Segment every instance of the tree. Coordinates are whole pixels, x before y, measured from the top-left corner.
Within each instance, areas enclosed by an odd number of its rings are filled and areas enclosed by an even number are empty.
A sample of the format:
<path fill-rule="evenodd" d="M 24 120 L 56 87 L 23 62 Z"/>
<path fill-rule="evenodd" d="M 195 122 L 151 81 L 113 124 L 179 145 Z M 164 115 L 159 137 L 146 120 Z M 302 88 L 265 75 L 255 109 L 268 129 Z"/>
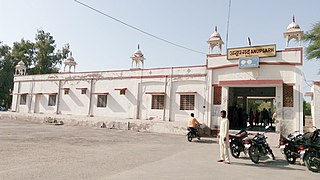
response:
<path fill-rule="evenodd" d="M 314 24 L 311 30 L 304 34 L 303 39 L 304 41 L 309 43 L 309 44 L 306 49 L 307 60 L 308 59 L 320 59 L 320 22 L 319 22 L 315 24 Z"/>
<path fill-rule="evenodd" d="M 11 103 L 11 98 L 10 94 L 13 87 L 13 81 L 15 66 L 18 62 L 22 60 L 25 64 L 27 68 L 27 74 L 40 74 L 57 73 L 59 69 L 57 65 L 61 64 L 63 59 L 65 59 L 70 51 L 69 48 L 69 44 L 64 45 L 61 50 L 56 50 L 55 41 L 51 35 L 42 30 L 37 30 L 35 38 L 35 43 L 29 40 L 21 39 L 20 42 L 14 42 L 12 49 L 8 45 L 4 45 L 0 41 L 0 106 L 10 107 Z"/>
<path fill-rule="evenodd" d="M 57 65 L 62 64 L 62 60 L 66 58 L 68 53 L 70 52 L 69 48 L 69 44 L 67 44 L 60 50 L 56 50 L 55 41 L 51 35 L 42 30 L 38 30 L 35 38 L 36 42 L 32 42 L 28 40 L 21 39 L 21 42 L 15 42 L 13 46 L 12 53 L 15 63 L 17 63 L 21 60 L 26 64 L 27 68 L 27 74 L 40 74 L 57 73 L 59 69 Z"/>
<path fill-rule="evenodd" d="M 2 106 L 8 108 L 10 107 L 11 102 L 11 98 L 10 94 L 13 87 L 13 74 L 14 70 L 13 66 L 14 62 L 12 60 L 11 53 L 11 49 L 9 46 L 1 44 L 3 43 L 1 41 L 0 43 L 0 106 Z"/>
<path fill-rule="evenodd" d="M 311 114 L 311 105 L 308 101 L 307 103 L 304 99 L 303 104 L 303 109 L 304 115 L 310 116 Z"/>

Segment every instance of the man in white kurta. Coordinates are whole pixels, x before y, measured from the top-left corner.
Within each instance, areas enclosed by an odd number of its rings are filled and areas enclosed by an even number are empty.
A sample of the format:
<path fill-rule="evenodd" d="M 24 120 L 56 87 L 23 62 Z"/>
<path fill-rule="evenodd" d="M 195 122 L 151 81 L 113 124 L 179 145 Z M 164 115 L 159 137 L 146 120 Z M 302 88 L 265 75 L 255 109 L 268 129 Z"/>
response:
<path fill-rule="evenodd" d="M 220 127 L 219 136 L 218 134 L 220 149 L 220 160 L 217 161 L 220 162 L 224 162 L 228 164 L 230 164 L 229 153 L 228 149 L 229 147 L 229 121 L 226 116 L 226 111 L 224 110 L 222 110 L 220 114 L 221 116 Z"/>

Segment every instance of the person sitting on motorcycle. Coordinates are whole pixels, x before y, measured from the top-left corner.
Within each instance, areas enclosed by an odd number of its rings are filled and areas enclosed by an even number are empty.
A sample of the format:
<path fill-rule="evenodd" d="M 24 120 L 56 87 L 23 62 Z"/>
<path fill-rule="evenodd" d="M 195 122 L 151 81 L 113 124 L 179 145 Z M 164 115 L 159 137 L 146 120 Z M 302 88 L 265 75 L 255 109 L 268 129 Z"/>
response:
<path fill-rule="evenodd" d="M 188 129 L 190 129 L 192 133 L 193 134 L 199 138 L 200 138 L 200 136 L 197 129 L 196 128 L 195 129 L 196 125 L 200 125 L 200 123 L 196 120 L 198 119 L 194 118 L 194 113 L 191 113 L 189 118 L 188 121 Z"/>

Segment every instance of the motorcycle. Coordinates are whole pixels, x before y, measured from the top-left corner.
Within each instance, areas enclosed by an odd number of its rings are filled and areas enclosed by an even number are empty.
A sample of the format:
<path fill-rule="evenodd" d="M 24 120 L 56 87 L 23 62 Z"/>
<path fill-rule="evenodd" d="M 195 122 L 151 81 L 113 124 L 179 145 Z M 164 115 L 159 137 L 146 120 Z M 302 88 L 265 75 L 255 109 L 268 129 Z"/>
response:
<path fill-rule="evenodd" d="M 234 135 L 229 135 L 229 139 L 231 155 L 235 158 L 239 158 L 241 152 L 243 152 L 247 155 L 249 148 L 251 145 L 251 139 L 248 137 L 249 133 L 245 130 L 241 130 L 241 131 Z"/>
<path fill-rule="evenodd" d="M 191 128 L 187 128 L 187 139 L 190 143 L 191 142 L 193 138 L 198 138 L 196 139 L 200 140 L 201 136 L 200 137 L 199 129 L 203 127 L 203 125 L 199 124 L 198 123 L 194 129 L 193 131 Z"/>
<path fill-rule="evenodd" d="M 279 142 L 280 140 L 280 149 L 281 153 L 285 155 L 285 157 L 286 161 L 290 164 L 294 164 L 295 163 L 297 158 L 303 159 L 304 154 L 307 147 L 306 140 L 306 134 L 302 135 L 303 134 L 299 134 L 295 136 L 293 134 L 289 134 L 288 137 L 281 136 Z M 299 132 L 295 130 L 294 134 Z"/>
<path fill-rule="evenodd" d="M 249 149 L 249 156 L 252 162 L 257 163 L 259 163 L 259 159 L 262 157 L 265 157 L 270 155 L 273 160 L 275 160 L 275 157 L 273 153 L 266 140 L 268 138 L 263 134 L 259 134 L 259 133 L 252 139 L 250 148 Z"/>
<path fill-rule="evenodd" d="M 313 133 L 310 134 L 310 138 L 307 142 L 309 143 L 309 147 L 306 149 L 306 153 L 304 155 L 304 160 L 307 167 L 310 171 L 315 172 L 320 172 L 320 129 L 316 129 Z"/>

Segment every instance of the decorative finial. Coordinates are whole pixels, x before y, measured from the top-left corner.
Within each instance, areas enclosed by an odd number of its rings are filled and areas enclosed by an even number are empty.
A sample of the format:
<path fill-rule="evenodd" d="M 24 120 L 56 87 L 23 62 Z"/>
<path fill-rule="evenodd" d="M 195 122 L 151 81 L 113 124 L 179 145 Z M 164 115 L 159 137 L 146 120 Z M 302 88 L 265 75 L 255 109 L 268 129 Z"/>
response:
<path fill-rule="evenodd" d="M 72 51 L 70 51 L 70 55 L 72 58 Z"/>
<path fill-rule="evenodd" d="M 141 49 L 139 47 L 139 43 L 138 45 L 138 49 Z"/>
<path fill-rule="evenodd" d="M 215 32 L 217 32 L 217 26 L 215 26 Z"/>
<path fill-rule="evenodd" d="M 251 46 L 251 41 L 250 37 L 247 38 L 249 46 Z"/>
<path fill-rule="evenodd" d="M 295 18 L 293 14 L 293 21 L 295 24 Z"/>

